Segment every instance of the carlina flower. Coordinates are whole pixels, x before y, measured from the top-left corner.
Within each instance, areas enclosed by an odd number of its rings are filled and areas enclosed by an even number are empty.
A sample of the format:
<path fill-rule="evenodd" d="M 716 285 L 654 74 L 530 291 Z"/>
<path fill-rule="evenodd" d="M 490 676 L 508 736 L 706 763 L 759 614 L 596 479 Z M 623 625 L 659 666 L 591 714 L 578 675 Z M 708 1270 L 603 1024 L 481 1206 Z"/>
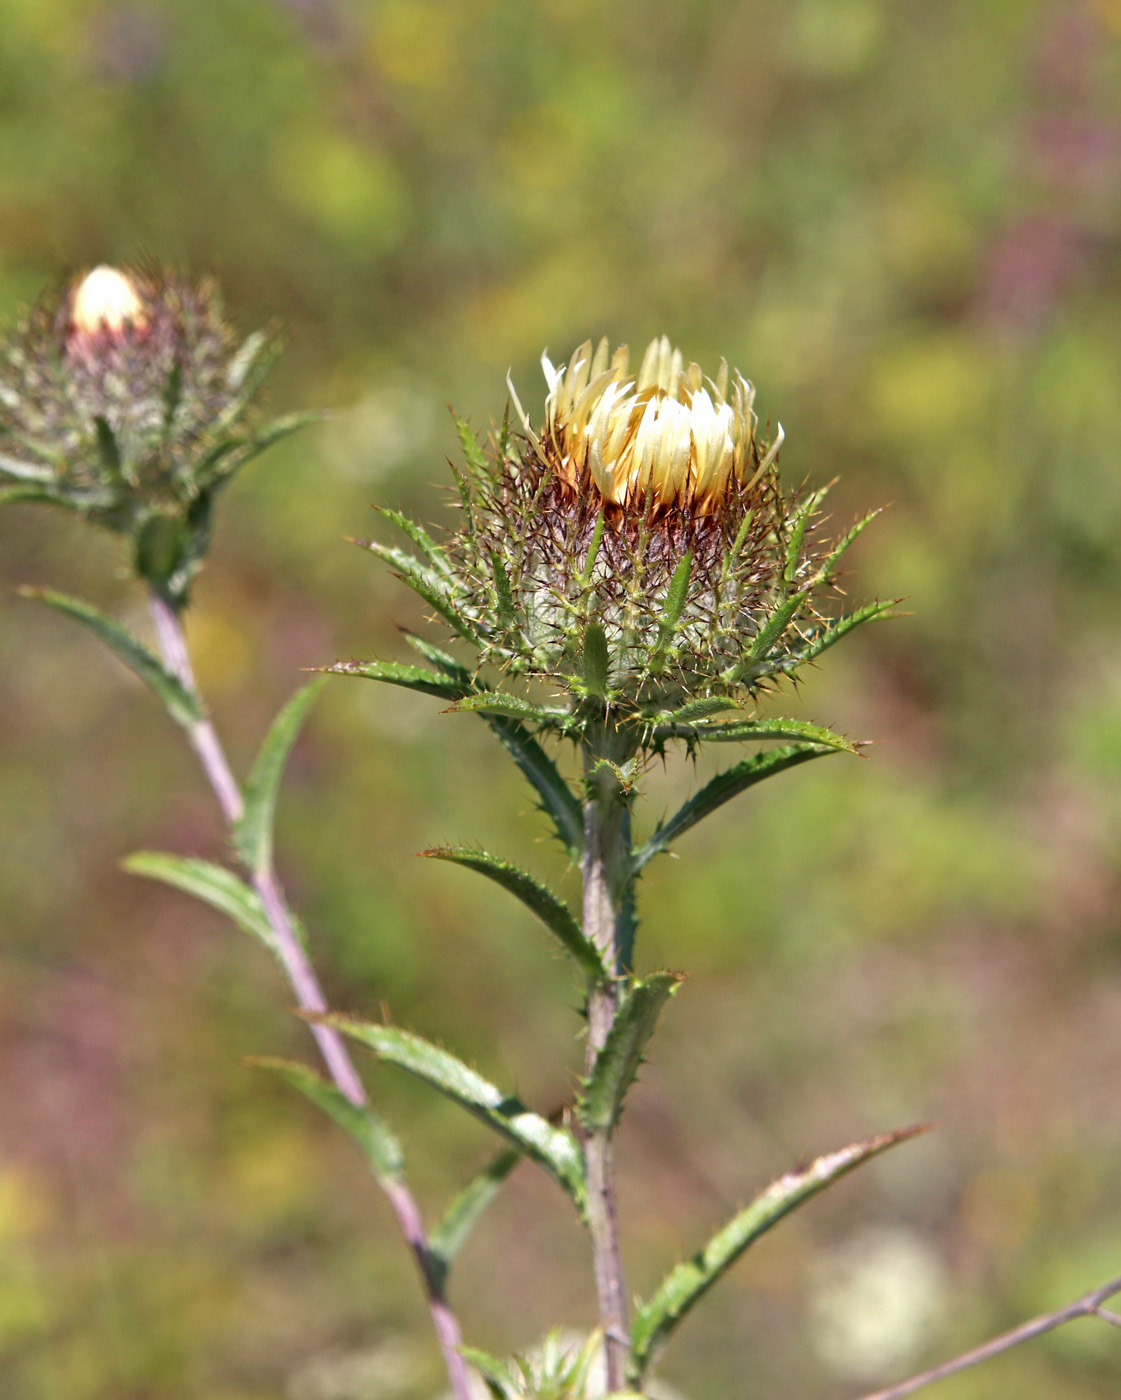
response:
<path fill-rule="evenodd" d="M 781 425 L 765 455 L 757 456 L 753 385 L 723 360 L 715 379 L 707 377 L 696 362 L 687 363 L 664 336 L 648 345 L 636 376 L 630 372 L 627 346 L 611 353 L 606 338 L 593 349 L 590 339 L 578 348 L 568 364 L 555 368 L 546 354 L 541 360 L 549 390 L 545 406 L 545 430 L 538 444 L 565 483 L 577 491 L 595 490 L 607 506 L 660 510 L 673 507 L 704 516 L 717 511 L 733 492 L 746 492 L 772 466 L 783 439 Z"/>
<path fill-rule="evenodd" d="M 634 718 L 636 735 L 649 718 L 698 702 L 710 712 L 743 706 L 780 677 L 792 675 L 852 627 L 884 610 L 877 605 L 847 616 L 824 609 L 843 553 L 866 521 L 838 541 L 822 540 L 818 510 L 824 492 L 784 491 L 776 465 L 782 430 L 761 441 L 751 383 L 724 363 L 711 379 L 661 337 L 648 347 L 635 374 L 626 351 L 587 341 L 559 368 L 543 356 L 546 390 L 543 425 L 537 429 L 509 385 L 522 433 L 504 423 L 487 450 L 459 423 L 467 463 L 456 474 L 463 520 L 443 543 L 394 512 L 387 512 L 424 556 L 423 560 L 376 541 L 369 543 L 476 655 L 474 676 L 491 666 L 505 677 L 539 681 L 581 711 Z"/>
<path fill-rule="evenodd" d="M 123 270 L 103 265 L 46 294 L 0 342 L 0 502 L 35 500 L 67 506 L 90 520 L 132 537 L 136 572 L 156 587 L 180 599 L 206 551 L 212 495 L 244 462 L 304 420 L 298 416 L 262 426 L 257 409 L 259 389 L 277 349 L 275 337 L 259 332 L 240 343 L 226 321 L 216 284 L 153 268 Z"/>

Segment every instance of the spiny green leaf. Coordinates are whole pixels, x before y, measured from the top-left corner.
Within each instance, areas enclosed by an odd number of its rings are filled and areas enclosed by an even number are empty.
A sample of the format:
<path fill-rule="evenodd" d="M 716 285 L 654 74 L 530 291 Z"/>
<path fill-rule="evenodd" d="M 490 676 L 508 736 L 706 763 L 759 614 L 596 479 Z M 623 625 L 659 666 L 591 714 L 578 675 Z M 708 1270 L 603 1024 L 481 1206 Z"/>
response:
<path fill-rule="evenodd" d="M 452 1099 L 511 1142 L 529 1158 L 545 1169 L 583 1212 L 585 1197 L 584 1169 L 581 1151 L 573 1135 L 565 1130 L 553 1127 L 546 1119 L 528 1109 L 516 1096 L 504 1094 L 484 1077 L 449 1052 L 412 1033 L 339 1015 L 316 1018 L 373 1049 L 381 1059 L 403 1068 Z"/>
<path fill-rule="evenodd" d="M 633 983 L 620 1007 L 604 1045 L 598 1054 L 578 1107 L 579 1116 L 585 1127 L 592 1133 L 610 1133 L 620 1118 L 626 1094 L 635 1079 L 642 1061 L 643 1052 L 666 1002 L 677 990 L 683 979 L 680 975 L 667 972 L 658 972 Z"/>
<path fill-rule="evenodd" d="M 784 582 L 789 588 L 796 576 L 805 535 L 809 522 L 828 490 L 827 487 L 812 493 L 798 510 L 787 546 L 785 571 L 783 576 Z"/>
<path fill-rule="evenodd" d="M 649 664 L 650 673 L 657 674 L 663 669 L 668 652 L 673 640 L 687 598 L 693 557 L 691 551 L 686 551 L 676 568 L 667 589 L 658 636 Z"/>
<path fill-rule="evenodd" d="M 122 868 L 129 873 L 163 882 L 196 897 L 227 916 L 242 929 L 260 940 L 274 955 L 278 956 L 274 934 L 258 894 L 238 876 L 224 867 L 205 860 L 149 851 L 140 851 L 122 861 Z"/>
<path fill-rule="evenodd" d="M 783 670 L 792 671 L 814 659 L 858 626 L 875 619 L 898 617 L 892 610 L 899 600 L 883 602 L 874 602 L 841 617 L 828 620 L 806 645 L 794 651 L 783 666 Z"/>
<path fill-rule="evenodd" d="M 830 554 L 823 562 L 815 576 L 815 585 L 830 580 L 836 566 L 846 552 L 863 531 L 882 511 L 879 507 L 855 523 L 841 539 Z"/>
<path fill-rule="evenodd" d="M 812 593 L 812 586 L 793 595 L 776 607 L 755 637 L 747 656 L 733 671 L 733 678 L 737 680 L 744 677 L 751 678 L 765 665 L 768 653 Z"/>
<path fill-rule="evenodd" d="M 324 669 L 326 673 L 353 676 L 375 680 L 436 696 L 445 700 L 456 700 L 463 695 L 463 686 L 458 682 L 420 667 L 390 662 L 340 662 Z"/>
<path fill-rule="evenodd" d="M 143 643 L 124 627 L 89 604 L 73 597 L 49 590 L 27 588 L 20 590 L 23 596 L 39 600 L 80 622 L 114 652 L 118 658 L 158 695 L 172 719 L 186 729 L 190 729 L 203 720 L 203 713 L 198 699 Z"/>
<path fill-rule="evenodd" d="M 433 566 L 443 574 L 450 575 L 452 571 L 445 552 L 436 542 L 420 525 L 405 514 L 383 506 L 374 506 L 379 514 L 393 523 L 418 547 Z"/>
<path fill-rule="evenodd" d="M 452 1263 L 481 1216 L 500 1191 L 504 1182 L 523 1155 L 519 1148 L 511 1147 L 501 1151 L 459 1192 L 430 1233 L 429 1240 L 430 1259 L 445 1280 Z"/>
<path fill-rule="evenodd" d="M 475 473 L 484 474 L 488 471 L 488 464 L 486 456 L 475 435 L 466 421 L 453 413 L 453 417 L 460 442 L 469 465 Z"/>
<path fill-rule="evenodd" d="M 273 1072 L 322 1110 L 354 1139 L 379 1181 L 399 1181 L 403 1168 L 403 1154 L 399 1141 L 378 1114 L 368 1105 L 354 1104 L 334 1085 L 303 1064 L 274 1057 L 252 1057 L 250 1064 Z"/>
<path fill-rule="evenodd" d="M 283 771 L 292 747 L 318 694 L 326 682 L 324 678 L 317 678 L 298 690 L 283 707 L 267 733 L 244 790 L 244 813 L 235 826 L 235 843 L 240 857 L 255 874 L 261 874 L 271 866 L 276 802 Z"/>
<path fill-rule="evenodd" d="M 610 659 L 607 638 L 602 624 L 593 620 L 586 625 L 583 655 L 583 679 L 589 693 L 601 699 L 607 698 L 609 686 Z"/>
<path fill-rule="evenodd" d="M 449 653 L 435 645 L 422 636 L 403 628 L 403 634 L 407 643 L 430 663 L 450 678 L 460 683 L 464 694 L 475 686 L 471 674 L 465 666 Z"/>
<path fill-rule="evenodd" d="M 504 629 L 512 628 L 516 621 L 516 608 L 509 577 L 502 559 L 496 551 L 491 551 L 491 558 L 495 587 L 498 619 Z"/>
<path fill-rule="evenodd" d="M 466 712 L 500 716 L 538 724 L 546 727 L 566 729 L 570 725 L 571 716 L 567 710 L 536 705 L 520 697 L 497 691 L 480 691 L 457 700 L 450 708 L 448 712 Z"/>
<path fill-rule="evenodd" d="M 502 886 L 525 904 L 546 926 L 589 976 L 598 982 L 604 979 L 606 972 L 598 949 L 584 935 L 568 907 L 553 891 L 519 868 L 484 851 L 462 847 L 439 847 L 421 852 L 423 856 L 456 863 L 478 872 Z"/>
<path fill-rule="evenodd" d="M 450 591 L 450 582 L 446 576 L 426 566 L 413 556 L 375 541 L 358 542 L 390 566 L 406 584 L 416 592 L 457 634 L 477 644 L 481 641 L 475 624 L 458 606 Z"/>
<path fill-rule="evenodd" d="M 581 805 L 553 762 L 538 742 L 520 723 L 503 716 L 489 714 L 484 717 L 539 797 L 542 810 L 550 817 L 557 835 L 573 863 L 578 863 L 582 857 L 584 842 L 584 819 Z"/>
<path fill-rule="evenodd" d="M 675 737 L 690 737 L 709 742 L 741 742 L 757 740 L 785 739 L 804 740 L 835 750 L 856 754 L 860 749 L 855 743 L 822 727 L 807 722 L 788 719 L 763 719 L 710 725 L 701 723 L 682 727 L 686 732 Z"/>
<path fill-rule="evenodd" d="M 726 697 L 703 697 L 688 702 L 677 710 L 649 715 L 650 721 L 660 724 L 687 725 L 715 714 L 742 708 L 736 701 Z"/>
<path fill-rule="evenodd" d="M 768 777 L 816 758 L 836 753 L 837 749 L 814 744 L 800 744 L 774 749 L 754 755 L 715 776 L 687 801 L 654 834 L 634 856 L 633 867 L 636 874 L 656 855 L 667 849 L 674 840 L 734 797 Z"/>
<path fill-rule="evenodd" d="M 593 573 L 603 539 L 606 521 L 605 513 L 602 509 L 598 515 L 586 555 L 584 565 L 577 577 L 577 588 L 581 592 L 590 585 Z"/>
<path fill-rule="evenodd" d="M 752 1243 L 795 1208 L 856 1167 L 888 1149 L 925 1131 L 927 1127 L 914 1127 L 864 1140 L 816 1159 L 810 1166 L 790 1172 L 777 1180 L 727 1224 L 693 1258 L 674 1267 L 654 1296 L 638 1310 L 632 1331 L 633 1379 L 639 1383 L 647 1366 L 680 1321 L 711 1286 L 718 1281 Z"/>

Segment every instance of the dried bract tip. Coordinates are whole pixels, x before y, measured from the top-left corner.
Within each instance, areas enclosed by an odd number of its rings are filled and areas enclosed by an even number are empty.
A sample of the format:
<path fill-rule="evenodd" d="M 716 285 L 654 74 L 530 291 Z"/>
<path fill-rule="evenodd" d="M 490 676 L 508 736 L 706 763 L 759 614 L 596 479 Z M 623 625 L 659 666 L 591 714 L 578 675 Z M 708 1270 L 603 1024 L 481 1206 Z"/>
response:
<path fill-rule="evenodd" d="M 73 293 L 70 317 L 72 331 L 85 335 L 93 335 L 100 331 L 115 335 L 130 327 L 141 329 L 147 325 L 147 315 L 135 284 L 126 274 L 106 265 L 101 265 L 87 274 L 76 287 Z"/>

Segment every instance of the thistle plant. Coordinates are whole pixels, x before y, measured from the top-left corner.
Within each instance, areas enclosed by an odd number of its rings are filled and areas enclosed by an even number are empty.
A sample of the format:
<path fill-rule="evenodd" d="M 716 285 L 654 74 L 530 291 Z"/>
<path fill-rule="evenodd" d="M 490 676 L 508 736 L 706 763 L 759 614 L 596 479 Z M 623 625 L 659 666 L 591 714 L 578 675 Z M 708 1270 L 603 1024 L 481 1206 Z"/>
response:
<path fill-rule="evenodd" d="M 644 968 L 637 957 L 640 879 L 648 864 L 699 823 L 765 780 L 817 758 L 858 752 L 860 744 L 821 726 L 768 713 L 786 683 L 854 629 L 891 611 L 890 602 L 847 608 L 837 580 L 846 552 L 872 517 L 831 538 L 822 515 L 823 490 L 787 491 L 777 470 L 782 431 L 760 429 L 751 383 L 723 364 L 713 378 L 658 339 L 632 373 L 627 350 L 586 342 L 558 369 L 546 357 L 544 413 L 535 421 L 510 387 L 513 410 L 484 447 L 462 422 L 457 526 L 436 537 L 399 512 L 381 511 L 412 547 L 373 541 L 366 546 L 420 596 L 443 636 L 405 634 L 422 664 L 377 660 L 322 668 L 410 689 L 484 721 L 532 788 L 544 819 L 583 881 L 578 911 L 532 874 L 472 844 L 424 852 L 480 873 L 519 899 L 571 959 L 583 986 L 584 1066 L 577 1091 L 558 1122 L 545 1117 L 441 1047 L 403 1028 L 330 1012 L 310 961 L 310 940 L 287 903 L 274 866 L 272 824 L 286 758 L 324 678 L 299 690 L 276 719 L 244 784 L 234 777 L 197 685 L 181 620 L 191 579 L 204 562 L 211 503 L 221 482 L 298 420 L 262 421 L 258 390 L 275 342 L 258 334 L 237 347 L 211 287 L 157 274 L 99 269 L 36 306 L 0 349 L 0 501 L 33 500 L 64 506 L 128 539 L 135 576 L 148 591 L 155 649 L 89 604 L 53 592 L 35 595 L 84 624 L 150 686 L 185 733 L 216 796 L 237 857 L 227 865 L 149 851 L 128 858 L 126 869 L 173 885 L 215 906 L 269 949 L 294 992 L 327 1071 L 273 1057 L 257 1061 L 321 1108 L 357 1142 L 411 1249 L 455 1400 L 563 1400 L 652 1395 L 652 1365 L 689 1311 L 756 1240 L 842 1175 L 923 1130 L 909 1127 L 846 1145 L 776 1179 L 643 1300 L 632 1300 L 625 1280 L 613 1145 L 629 1094 L 661 1015 L 682 984 L 679 972 Z M 599 1328 L 574 1348 L 552 1333 L 534 1355 L 508 1361 L 465 1345 L 448 1291 L 456 1257 L 476 1222 L 523 1158 L 551 1178 L 590 1237 Z M 502 1142 L 495 1156 L 429 1226 L 410 1191 L 401 1143 L 370 1101 L 347 1046 L 353 1042 L 419 1078 L 488 1126 Z M 638 832 L 634 811 L 650 763 L 712 745 L 749 746 L 650 831 Z M 865 1400 L 894 1400 L 1078 1316 L 1121 1322 L 1103 1306 L 1121 1285 L 1117 1278 L 1068 1306 Z"/>

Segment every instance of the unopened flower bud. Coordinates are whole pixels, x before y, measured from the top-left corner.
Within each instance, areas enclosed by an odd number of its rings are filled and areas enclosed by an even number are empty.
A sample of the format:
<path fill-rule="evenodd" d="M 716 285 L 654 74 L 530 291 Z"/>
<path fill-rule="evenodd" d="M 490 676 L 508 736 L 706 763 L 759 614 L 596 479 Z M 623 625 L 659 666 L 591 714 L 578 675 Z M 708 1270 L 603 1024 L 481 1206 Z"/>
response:
<path fill-rule="evenodd" d="M 70 321 L 73 332 L 82 335 L 93 335 L 101 331 L 117 336 L 127 328 L 143 329 L 148 323 L 145 308 L 134 283 L 126 274 L 106 265 L 101 265 L 88 273 L 77 286 L 73 294 Z"/>

